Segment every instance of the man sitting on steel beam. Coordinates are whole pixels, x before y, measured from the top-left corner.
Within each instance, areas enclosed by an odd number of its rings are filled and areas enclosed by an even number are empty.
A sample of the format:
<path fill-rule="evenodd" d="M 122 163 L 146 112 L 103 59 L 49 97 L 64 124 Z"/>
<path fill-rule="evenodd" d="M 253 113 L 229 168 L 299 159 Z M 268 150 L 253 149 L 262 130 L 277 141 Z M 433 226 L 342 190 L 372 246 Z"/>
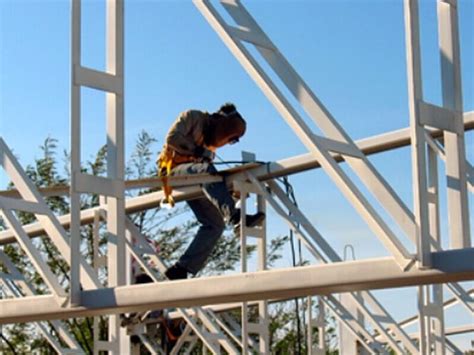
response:
<path fill-rule="evenodd" d="M 158 159 L 160 177 L 164 177 L 163 188 L 167 202 L 173 204 L 170 187 L 166 184 L 168 176 L 172 176 L 192 174 L 216 174 L 217 171 L 213 163 L 216 149 L 225 145 L 237 143 L 244 134 L 246 129 L 245 121 L 232 103 L 225 103 L 216 113 L 211 113 L 194 110 L 189 110 L 180 114 L 168 132 L 163 149 Z M 202 184 L 204 197 L 186 201 L 201 225 L 192 241 L 185 252 L 175 264 L 166 270 L 165 274 L 169 280 L 187 279 L 188 273 L 195 274 L 201 270 L 223 232 L 226 223 L 237 226 L 240 221 L 240 209 L 235 207 L 235 203 L 224 181 Z M 265 217 L 265 213 L 260 212 L 246 216 L 246 225 L 251 228 L 262 222 Z"/>

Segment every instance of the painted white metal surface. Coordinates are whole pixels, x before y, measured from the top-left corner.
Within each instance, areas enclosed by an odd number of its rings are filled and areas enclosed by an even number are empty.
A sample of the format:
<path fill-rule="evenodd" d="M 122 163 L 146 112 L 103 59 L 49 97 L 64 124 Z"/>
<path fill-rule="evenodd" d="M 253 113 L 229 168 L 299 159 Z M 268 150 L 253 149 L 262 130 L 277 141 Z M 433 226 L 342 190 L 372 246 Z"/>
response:
<path fill-rule="evenodd" d="M 438 0 L 438 32 L 441 62 L 442 84 L 443 107 L 454 112 L 458 129 L 455 133 L 448 131 L 444 131 L 444 139 L 447 158 L 446 163 L 446 174 L 448 178 L 448 211 L 451 248 L 466 248 L 471 246 L 466 180 L 466 159 L 464 133 L 459 127 L 459 121 L 462 120 L 463 104 L 461 78 L 461 70 L 459 40 L 458 11 L 457 1 Z"/>
<path fill-rule="evenodd" d="M 302 142 L 316 157 L 324 169 L 372 230 L 381 240 L 384 245 L 396 258 L 403 269 L 412 264 L 412 257 L 377 211 L 336 162 L 325 148 L 318 140 L 314 139 L 312 131 L 246 48 L 228 32 L 226 23 L 209 1 L 194 0 L 195 4 L 224 42 L 295 132 Z M 272 52 L 256 47 L 260 52 L 301 104 L 308 112 L 317 123 L 322 131 L 331 139 L 342 141 L 357 149 L 354 142 L 346 135 L 342 129 L 317 99 L 280 53 Z M 401 212 L 411 217 L 408 210 L 366 159 L 356 159 L 363 161 L 365 168 L 356 163 L 351 165 L 352 158 L 346 155 L 345 160 L 358 173 L 362 180 L 366 180 L 368 188 L 378 196 L 383 205 L 387 205 L 389 212 L 393 212 L 394 218 L 404 225 L 411 218 L 404 218 Z M 224 1 L 223 5 L 238 24 L 266 36 L 239 1 Z M 393 211 L 392 206 L 398 206 L 399 210 Z"/>
<path fill-rule="evenodd" d="M 34 296 L 35 294 L 34 287 L 27 281 L 8 256 L 2 251 L 0 251 L 0 261 L 9 273 L 2 275 L 11 277 L 8 282 L 6 278 L 0 277 L 0 280 L 10 292 L 13 297 Z M 54 320 L 50 322 L 58 335 L 65 343 L 70 348 L 63 347 L 57 339 L 53 337 L 43 323 L 38 322 L 36 325 L 40 330 L 41 333 L 51 345 L 56 350 L 58 354 L 62 354 L 66 352 L 73 354 L 84 354 L 80 346 L 72 334 L 64 326 L 61 321 Z"/>
<path fill-rule="evenodd" d="M 192 309 L 179 308 L 175 311 L 185 320 L 190 328 L 201 340 L 212 353 L 219 353 L 219 343 L 227 352 L 232 353 L 237 351 L 233 344 L 229 340 L 217 323 L 216 318 L 212 311 L 205 311 L 193 306 Z M 164 275 L 167 268 L 163 261 L 159 257 L 154 249 L 149 244 L 133 223 L 127 217 L 126 224 L 127 233 L 131 234 L 127 239 L 127 245 L 136 261 L 139 263 L 142 268 L 154 282 L 160 282 L 164 276 L 159 277 L 144 258 L 145 257 L 149 258 L 161 275 Z M 212 342 L 208 339 L 211 334 L 217 337 L 217 345 Z M 198 323 L 198 321 L 203 324 L 202 328 Z"/>
<path fill-rule="evenodd" d="M 194 0 L 196 5 L 310 151 L 307 155 L 288 159 L 231 176 L 227 182 L 248 178 L 266 195 L 258 180 L 318 167 L 324 169 L 395 258 L 366 261 L 372 263 L 370 272 L 362 276 L 367 264 L 350 264 L 358 272 L 341 284 L 333 283 L 341 271 L 349 274 L 349 263 L 344 263 L 301 213 L 286 219 L 303 240 L 316 259 L 338 263 L 298 270 L 281 270 L 224 277 L 242 288 L 239 292 L 219 278 L 208 280 L 190 280 L 198 291 L 195 299 L 183 294 L 184 284 L 160 285 L 160 290 L 171 293 L 175 298 L 153 295 L 159 288 L 129 286 L 125 231 L 125 213 L 156 206 L 160 192 L 130 200 L 126 206 L 124 197 L 123 110 L 123 0 L 107 1 L 107 73 L 80 66 L 80 0 L 72 0 L 71 73 L 71 215 L 57 219 L 42 201 L 37 192 L 5 155 L 0 153 L 0 162 L 16 174 L 22 201 L 0 196 L 0 204 L 11 230 L 0 233 L 0 244 L 11 242 L 17 237 L 51 288 L 63 293 L 33 248 L 29 237 L 47 232 L 71 266 L 70 302 L 75 308 L 62 308 L 52 302 L 55 296 L 39 296 L 26 300 L 0 300 L 0 322 L 19 320 L 114 313 L 147 307 L 178 305 L 201 305 L 209 302 L 244 301 L 241 343 L 245 352 L 253 345 L 248 339 L 248 332 L 260 332 L 260 353 L 268 353 L 268 335 L 261 331 L 266 328 L 267 302 L 260 299 L 353 290 L 452 281 L 448 286 L 462 305 L 472 312 L 472 297 L 454 281 L 474 279 L 469 224 L 467 198 L 467 186 L 474 175 L 465 155 L 459 52 L 457 5 L 455 0 L 438 0 L 439 32 L 442 68 L 443 108 L 422 101 L 417 0 L 405 0 L 408 73 L 411 126 L 409 131 L 392 133 L 387 136 L 353 142 L 257 24 L 238 0 L 222 0 L 223 5 L 238 25 L 228 26 L 208 0 Z M 108 147 L 107 178 L 87 176 L 80 172 L 80 89 L 81 85 L 107 91 L 107 141 Z M 79 253 L 81 223 L 90 223 L 100 209 L 80 211 L 79 196 L 83 191 L 107 195 L 108 263 L 108 288 L 104 290 Z M 392 148 L 411 141 L 413 150 L 414 213 L 408 209 L 363 154 Z M 423 354 L 444 353 L 446 349 L 457 349 L 444 335 L 442 286 L 420 286 L 420 350 Z M 364 292 L 356 306 L 396 352 L 403 353 L 403 346 L 413 353 L 417 351 L 409 337 L 369 292 Z M 343 158 L 417 247 L 419 265 L 430 270 L 410 269 L 413 259 L 386 222 L 338 164 Z M 445 161 L 448 178 L 448 204 L 451 244 L 455 251 L 442 253 L 440 246 L 436 153 Z M 253 44 L 325 135 L 317 137 L 240 41 Z M 360 323 L 347 318 L 347 310 L 331 296 L 321 298 L 371 353 L 380 348 L 376 340 L 364 332 Z M 113 353 L 121 354 L 130 352 L 128 339 L 115 316 L 110 316 L 108 349 Z M 243 227 L 242 258 L 246 261 L 245 242 L 249 234 L 258 237 L 259 253 L 258 270 L 265 270 L 265 232 Z M 38 214 L 39 223 L 20 227 L 12 213 L 15 208 Z M 246 312 L 248 299 L 259 299 L 259 324 L 248 324 Z M 176 189 L 177 201 L 200 196 L 199 187 Z M 202 340 L 218 353 L 222 335 L 212 331 Z M 210 330 L 213 321 L 209 317 L 209 312 L 195 307 L 193 311 Z M 444 147 L 432 138 L 428 126 L 444 132 Z M 284 285 L 275 276 L 296 278 L 289 285 Z M 374 319 L 389 319 L 389 331 Z M 281 216 L 287 214 L 274 200 L 272 205 Z M 328 273 L 322 281 L 314 278 L 313 273 Z M 62 225 L 71 227 L 70 244 Z M 144 298 L 138 301 L 132 294 L 139 289 Z M 473 114 L 464 114 L 465 118 L 474 122 Z M 260 198 L 259 209 L 264 209 L 265 202 Z M 208 293 L 217 286 L 221 287 L 218 292 Z M 242 262 L 242 271 L 247 272 L 246 263 Z M 46 311 L 36 307 L 52 307 Z M 0 150 L 4 145 L 0 138 Z"/>
<path fill-rule="evenodd" d="M 411 269 L 407 271 L 401 271 L 393 257 L 389 257 L 285 269 L 279 269 L 242 274 L 150 284 L 123 286 L 82 292 L 82 306 L 75 308 L 62 308 L 55 303 L 53 296 L 26 297 L 20 300 L 0 300 L 0 324 L 13 322 L 67 318 L 88 315 L 119 313 L 139 310 L 194 306 L 210 304 L 278 298 L 335 293 L 358 290 L 377 289 L 458 281 L 474 279 L 474 249 L 460 249 L 433 253 L 433 268 L 427 270 Z M 187 292 L 189 288 L 195 291 L 191 294 Z"/>
<path fill-rule="evenodd" d="M 81 0 L 72 0 L 71 59 L 71 185 L 70 193 L 71 199 L 71 246 L 70 297 L 72 306 L 77 306 L 81 304 L 80 295 L 81 284 L 80 271 L 80 246 L 81 242 L 80 225 L 80 194 L 86 192 L 109 196 L 107 200 L 108 219 L 107 228 L 109 236 L 108 251 L 108 286 L 118 286 L 127 284 L 127 266 L 125 250 L 125 228 L 124 224 L 125 214 L 124 185 L 124 84 L 123 37 L 124 33 L 123 0 L 111 0 L 106 2 L 106 72 L 102 72 L 81 66 Z M 92 176 L 88 176 L 81 172 L 81 114 L 80 110 L 81 102 L 81 90 L 82 86 L 98 89 L 106 92 L 107 150 L 107 178 Z M 130 352 L 130 345 L 124 329 L 120 328 L 120 322 L 117 316 L 113 315 L 109 319 L 109 340 L 114 344 L 112 354 L 124 354 Z"/>
<path fill-rule="evenodd" d="M 292 174 L 305 171 L 309 169 L 315 169 L 320 167 L 319 163 L 312 154 L 308 153 L 274 162 L 271 162 L 267 165 L 253 168 L 249 171 L 261 180 Z M 371 154 L 397 148 L 410 144 L 410 130 L 408 128 L 372 137 L 366 138 L 356 142 L 362 151 L 367 154 Z M 128 199 L 126 201 L 126 213 L 133 213 L 156 207 L 159 205 L 157 201 L 161 200 L 161 192 L 155 193 Z M 178 192 L 175 198 L 179 201 L 199 196 L 201 192 L 197 187 L 190 187 L 186 189 L 176 189 Z M 26 233 L 33 237 L 46 233 L 40 223 L 32 223 L 24 226 Z M 94 212 L 97 208 L 86 209 L 81 211 L 81 223 L 84 224 L 92 223 Z M 7 230 L 0 232 L 0 245 L 13 242 L 15 241 L 12 231 Z M 145 179 L 144 183 L 136 182 L 129 188 L 140 187 L 154 187 L 161 186 L 155 180 Z M 466 129 L 472 129 L 474 126 L 474 113 L 465 113 L 465 125 Z M 59 222 L 66 227 L 70 226 L 71 216 L 67 214 L 58 217 Z M 64 192 L 55 188 L 51 192 L 45 191 L 45 196 L 54 196 L 57 194 L 61 195 Z M 229 176 L 229 181 L 240 177 L 241 174 L 237 173 Z M 432 134 L 439 136 L 440 131 L 434 130 Z M 200 181 L 194 180 L 191 185 L 197 185 Z M 14 192 L 7 195 L 15 196 Z M 207 183 L 207 177 L 202 177 Z M 214 176 L 212 181 L 216 181 Z"/>

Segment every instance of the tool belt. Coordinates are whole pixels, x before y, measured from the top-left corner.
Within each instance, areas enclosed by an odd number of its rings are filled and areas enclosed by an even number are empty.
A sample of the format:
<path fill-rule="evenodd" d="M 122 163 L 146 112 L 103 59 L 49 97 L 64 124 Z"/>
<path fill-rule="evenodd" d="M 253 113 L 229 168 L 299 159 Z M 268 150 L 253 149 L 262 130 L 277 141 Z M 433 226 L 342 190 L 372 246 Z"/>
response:
<path fill-rule="evenodd" d="M 173 168 L 180 164 L 182 164 L 196 161 L 196 157 L 182 155 L 178 153 L 174 150 L 167 146 L 165 146 L 158 159 L 157 163 L 158 171 L 158 175 L 161 180 L 163 188 L 164 197 L 160 205 L 165 204 L 169 205 L 170 207 L 174 207 L 175 203 L 174 199 L 172 195 L 172 186 L 169 185 L 169 177 L 171 176 L 171 172 Z"/>

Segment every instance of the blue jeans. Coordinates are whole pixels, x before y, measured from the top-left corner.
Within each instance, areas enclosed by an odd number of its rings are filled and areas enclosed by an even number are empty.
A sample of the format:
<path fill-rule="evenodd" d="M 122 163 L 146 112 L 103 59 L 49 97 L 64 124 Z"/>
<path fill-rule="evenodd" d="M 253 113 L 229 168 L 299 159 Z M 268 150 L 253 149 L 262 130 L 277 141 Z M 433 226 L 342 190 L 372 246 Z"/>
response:
<path fill-rule="evenodd" d="M 201 184 L 204 197 L 186 201 L 200 224 L 201 224 L 194 238 L 183 255 L 179 259 L 178 264 L 186 269 L 190 273 L 195 274 L 203 268 L 209 256 L 216 245 L 225 228 L 225 224 L 229 222 L 235 213 L 235 203 L 224 182 Z M 195 174 L 214 174 L 218 172 L 212 163 L 187 163 L 176 166 L 172 172 L 173 176 Z"/>

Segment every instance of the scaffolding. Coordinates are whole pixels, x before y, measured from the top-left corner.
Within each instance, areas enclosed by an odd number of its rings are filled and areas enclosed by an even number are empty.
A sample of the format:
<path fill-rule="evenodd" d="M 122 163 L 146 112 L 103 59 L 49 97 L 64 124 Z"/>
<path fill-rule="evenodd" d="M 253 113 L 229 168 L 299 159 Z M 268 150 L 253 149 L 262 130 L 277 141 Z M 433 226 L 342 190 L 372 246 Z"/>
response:
<path fill-rule="evenodd" d="M 16 189 L 0 194 L 0 213 L 8 228 L 0 233 L 0 245 L 18 243 L 46 284 L 50 293 L 38 295 L 8 256 L 0 250 L 0 262 L 6 271 L 0 274 L 0 283 L 10 297 L 0 300 L 0 323 L 37 322 L 38 328 L 58 353 L 82 353 L 80 346 L 59 320 L 85 316 L 108 315 L 108 335 L 106 340 L 98 337 L 98 319 L 94 323 L 94 353 L 140 354 L 140 345 L 130 343 L 130 336 L 136 336 L 151 354 L 165 353 L 156 340 L 150 310 L 177 307 L 169 316 L 185 320 L 184 332 L 170 353 L 189 353 L 200 343 L 213 354 L 269 353 L 268 307 L 270 302 L 293 297 L 307 297 L 308 354 L 323 354 L 328 349 L 325 340 L 325 314 L 330 312 L 340 325 L 340 352 L 344 354 L 371 353 L 456 354 L 461 352 L 447 335 L 473 331 L 472 325 L 454 329 L 445 327 L 445 310 L 457 303 L 472 315 L 474 306 L 473 291 L 464 289 L 459 282 L 474 280 L 474 253 L 470 235 L 468 193 L 474 190 L 474 169 L 466 159 L 464 132 L 474 128 L 474 112 L 463 112 L 457 6 L 456 0 L 438 0 L 438 27 L 441 62 L 443 105 L 439 106 L 423 101 L 422 87 L 418 4 L 417 0 L 404 0 L 410 128 L 356 141 L 352 139 L 282 54 L 241 2 L 236 0 L 222 0 L 219 7 L 207 0 L 193 0 L 195 6 L 288 124 L 307 149 L 307 154 L 261 165 L 254 163 L 227 172 L 225 180 L 229 188 L 240 193 L 241 211 L 241 274 L 165 282 L 166 264 L 126 215 L 156 207 L 164 196 L 161 190 L 125 200 L 125 189 L 137 187 L 161 187 L 161 180 L 124 181 L 124 0 L 107 0 L 107 66 L 104 73 L 81 65 L 81 0 L 72 0 L 71 55 L 71 185 L 67 190 L 59 188 L 38 190 L 28 178 L 4 140 L 0 136 L 0 163 Z M 389 252 L 389 257 L 347 261 L 336 252 L 301 209 L 294 204 L 277 181 L 279 177 L 319 168 L 326 173 Z M 83 174 L 80 163 L 81 141 L 80 87 L 89 87 L 106 92 L 107 114 L 107 177 Z M 258 211 L 264 212 L 268 206 L 286 223 L 313 258 L 311 265 L 285 269 L 268 269 L 266 224 L 247 229 L 244 222 L 249 194 L 254 196 Z M 414 208 L 407 206 L 369 160 L 367 155 L 411 145 Z M 401 286 L 418 286 L 418 315 L 398 323 L 370 291 Z M 64 289 L 30 238 L 47 235 L 70 267 L 69 290 Z M 170 179 L 176 203 L 203 195 L 199 184 L 224 180 L 219 176 L 200 175 Z M 441 246 L 438 160 L 444 161 L 447 180 L 450 249 L 444 251 Z M 92 223 L 94 232 L 94 262 L 91 266 L 80 253 L 80 226 Z M 70 195 L 71 213 L 56 217 L 47 205 L 43 196 Z M 254 270 L 250 272 L 245 250 L 250 237 L 256 239 L 258 259 Z M 101 195 L 99 206 L 80 211 L 80 196 L 83 192 Z M 152 283 L 131 285 L 133 259 L 151 279 Z M 107 256 L 98 255 L 100 223 L 107 223 Z M 32 212 L 39 221 L 22 226 L 13 211 Z M 342 161 L 363 184 L 369 196 L 340 165 Z M 120 314 L 133 313 L 137 321 L 124 326 Z M 409 334 L 404 328 L 416 322 L 420 325 L 418 334 Z M 107 283 L 103 285 L 98 276 L 99 269 L 107 269 Z M 46 320 L 54 327 L 61 341 L 50 334 L 45 326 Z M 239 307 L 242 319 L 235 319 L 226 312 Z M 405 236 L 415 247 L 415 254 L 400 240 Z M 299 112 L 301 107 L 312 121 L 309 125 Z M 453 299 L 443 300 L 445 288 L 453 294 Z M 387 215 L 381 213 L 371 198 L 376 199 Z M 317 318 L 312 313 L 315 301 L 319 305 Z M 276 74 L 285 90 L 272 79 Z M 250 319 L 251 309 L 256 310 L 256 319 Z M 386 216 L 390 217 L 400 229 L 395 229 Z M 316 327 L 318 339 L 311 334 Z"/>

